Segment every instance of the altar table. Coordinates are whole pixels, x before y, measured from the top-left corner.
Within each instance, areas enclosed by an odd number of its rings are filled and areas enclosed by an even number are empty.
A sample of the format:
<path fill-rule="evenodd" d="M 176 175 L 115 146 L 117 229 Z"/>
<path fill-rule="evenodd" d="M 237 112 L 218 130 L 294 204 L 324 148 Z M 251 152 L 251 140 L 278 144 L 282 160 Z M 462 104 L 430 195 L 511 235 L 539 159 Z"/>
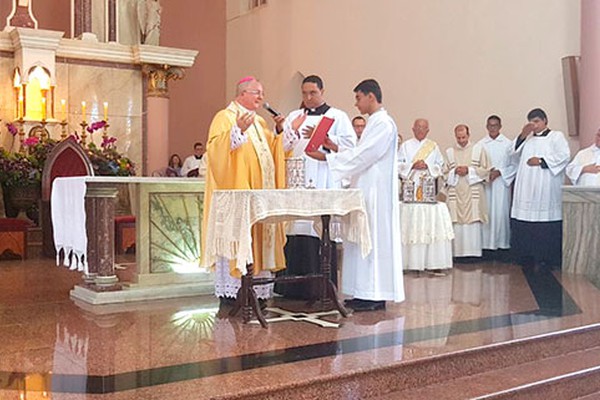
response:
<path fill-rule="evenodd" d="M 452 268 L 452 241 L 454 234 L 451 218 L 446 204 L 442 202 L 433 204 L 400 202 L 400 213 L 402 244 L 403 251 L 402 256 L 404 270 L 416 270 L 421 271 L 425 270 L 444 269 Z"/>
<path fill-rule="evenodd" d="M 242 274 L 242 287 L 238 293 L 236 305 L 230 314 L 235 315 L 241 307 L 243 314 L 243 321 L 248 322 L 254 312 L 263 327 L 266 327 L 266 322 L 260 310 L 253 286 L 261 284 L 277 282 L 290 283 L 313 279 L 322 280 L 322 307 L 326 308 L 333 304 L 344 317 L 348 314 L 337 298 L 336 288 L 330 278 L 331 262 L 330 222 L 332 215 L 341 225 L 340 235 L 342 240 L 360 244 L 363 257 L 367 256 L 372 248 L 367 215 L 362 191 L 357 189 L 281 189 L 279 190 L 221 190 L 213 193 L 206 232 L 204 267 L 214 265 L 219 258 L 223 258 L 236 261 L 236 267 Z M 321 270 L 316 274 L 296 277 L 290 276 L 258 279 L 252 276 L 252 243 L 251 228 L 256 223 L 266 224 L 287 221 L 296 219 L 313 220 L 321 232 Z"/>

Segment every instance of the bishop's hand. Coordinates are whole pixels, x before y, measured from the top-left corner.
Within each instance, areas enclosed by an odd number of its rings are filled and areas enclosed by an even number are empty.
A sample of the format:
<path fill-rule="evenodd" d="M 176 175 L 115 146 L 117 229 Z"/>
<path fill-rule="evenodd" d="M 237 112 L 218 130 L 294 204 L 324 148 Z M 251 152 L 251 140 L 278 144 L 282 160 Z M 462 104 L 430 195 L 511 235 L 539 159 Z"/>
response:
<path fill-rule="evenodd" d="M 307 139 L 309 139 L 311 138 L 315 128 L 314 126 L 307 126 L 302 129 L 302 136 Z"/>
<path fill-rule="evenodd" d="M 240 115 L 239 111 L 236 114 L 236 123 L 242 132 L 243 134 L 254 122 L 255 114 L 253 113 L 248 112 Z"/>

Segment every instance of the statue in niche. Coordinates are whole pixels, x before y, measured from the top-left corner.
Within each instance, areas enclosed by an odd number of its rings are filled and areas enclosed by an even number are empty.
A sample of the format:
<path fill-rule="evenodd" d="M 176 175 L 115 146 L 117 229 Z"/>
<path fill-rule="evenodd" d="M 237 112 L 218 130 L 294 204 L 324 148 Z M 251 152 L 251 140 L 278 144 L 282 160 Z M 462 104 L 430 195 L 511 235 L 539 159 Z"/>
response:
<path fill-rule="evenodd" d="M 137 4 L 138 21 L 141 35 L 141 43 L 144 44 L 159 46 L 161 15 L 162 8 L 159 0 L 139 0 Z"/>

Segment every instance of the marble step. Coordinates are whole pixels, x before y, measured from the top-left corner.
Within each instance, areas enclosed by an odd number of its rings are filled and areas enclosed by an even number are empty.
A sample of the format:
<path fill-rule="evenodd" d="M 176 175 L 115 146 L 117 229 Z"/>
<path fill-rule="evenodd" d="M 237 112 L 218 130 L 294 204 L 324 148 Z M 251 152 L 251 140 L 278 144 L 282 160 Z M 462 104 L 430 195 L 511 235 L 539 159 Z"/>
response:
<path fill-rule="evenodd" d="M 584 327 L 574 328 L 542 335 L 474 348 L 405 362 L 359 370 L 349 370 L 333 375 L 327 375 L 303 381 L 296 381 L 293 385 L 272 387 L 238 394 L 233 398 L 247 400 L 304 399 L 315 398 L 324 399 L 398 399 L 399 394 L 437 385 L 448 384 L 452 381 L 511 368 L 519 370 L 519 366 L 559 357 L 565 357 L 576 352 L 575 358 L 593 349 L 597 361 L 600 366 L 600 323 Z M 476 395 L 484 395 L 520 386 L 516 384 L 481 392 Z M 421 397 L 415 397 L 423 399 L 444 397 Z M 468 398 L 463 395 L 457 398 Z"/>
<path fill-rule="evenodd" d="M 600 390 L 600 347 L 592 349 L 578 351 L 555 357 L 551 357 L 540 360 L 491 371 L 421 388 L 399 391 L 371 398 L 373 400 L 386 400 L 401 399 L 406 400 L 429 399 L 457 400 L 464 399 L 491 400 L 516 399 L 544 400 L 559 399 L 573 399 L 579 396 L 590 394 Z"/>

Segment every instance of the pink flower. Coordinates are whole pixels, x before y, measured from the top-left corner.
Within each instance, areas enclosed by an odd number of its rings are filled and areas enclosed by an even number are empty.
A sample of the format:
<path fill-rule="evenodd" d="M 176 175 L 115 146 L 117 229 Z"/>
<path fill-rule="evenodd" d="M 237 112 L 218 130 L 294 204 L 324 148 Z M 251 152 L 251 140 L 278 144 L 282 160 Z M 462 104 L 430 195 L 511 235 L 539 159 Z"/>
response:
<path fill-rule="evenodd" d="M 6 123 L 6 125 L 7 129 L 12 136 L 16 136 L 18 134 L 18 130 L 16 126 L 12 123 Z"/>
<path fill-rule="evenodd" d="M 104 138 L 102 144 L 101 142 L 101 147 L 105 148 L 110 147 L 117 141 L 117 138 L 115 137 L 106 137 L 108 138 Z"/>
<path fill-rule="evenodd" d="M 39 138 L 35 136 L 30 136 L 32 137 L 28 137 L 23 143 L 24 146 L 33 146 L 37 145 L 40 141 L 40 139 Z"/>

